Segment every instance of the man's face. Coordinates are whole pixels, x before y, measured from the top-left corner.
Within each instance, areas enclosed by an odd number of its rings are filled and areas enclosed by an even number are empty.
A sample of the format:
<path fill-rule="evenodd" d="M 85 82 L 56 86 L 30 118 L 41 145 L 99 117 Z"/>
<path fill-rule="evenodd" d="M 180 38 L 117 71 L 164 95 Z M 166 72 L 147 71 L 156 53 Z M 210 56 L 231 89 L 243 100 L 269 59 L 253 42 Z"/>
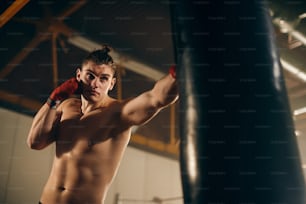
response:
<path fill-rule="evenodd" d="M 116 80 L 113 76 L 114 74 L 112 68 L 108 65 L 104 64 L 100 65 L 98 65 L 91 61 L 87 62 L 89 63 L 83 64 L 82 69 L 77 69 L 76 77 L 78 81 L 82 83 L 82 94 L 87 100 L 95 102 L 95 101 L 99 101 L 111 90 L 115 84 Z"/>

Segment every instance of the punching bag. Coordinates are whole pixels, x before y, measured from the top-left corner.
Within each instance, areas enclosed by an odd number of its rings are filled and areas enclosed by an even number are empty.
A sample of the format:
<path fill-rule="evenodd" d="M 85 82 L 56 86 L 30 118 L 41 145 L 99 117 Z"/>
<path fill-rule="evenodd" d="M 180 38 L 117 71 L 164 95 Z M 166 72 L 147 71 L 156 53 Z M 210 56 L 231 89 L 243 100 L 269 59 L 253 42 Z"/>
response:
<path fill-rule="evenodd" d="M 301 204 L 305 203 L 304 197 L 305 189 L 301 165 L 294 132 L 294 128 L 289 106 L 280 63 L 273 36 L 273 31 L 267 7 L 262 1 L 222 1 L 218 0 L 202 1 L 179 0 L 171 5 L 171 12 L 176 59 L 178 64 L 180 97 L 180 114 L 179 112 L 181 144 L 180 151 L 181 177 L 185 204 L 209 204 L 213 203 L 232 204 L 250 203 L 255 204 L 270 204 L 274 203 Z"/>

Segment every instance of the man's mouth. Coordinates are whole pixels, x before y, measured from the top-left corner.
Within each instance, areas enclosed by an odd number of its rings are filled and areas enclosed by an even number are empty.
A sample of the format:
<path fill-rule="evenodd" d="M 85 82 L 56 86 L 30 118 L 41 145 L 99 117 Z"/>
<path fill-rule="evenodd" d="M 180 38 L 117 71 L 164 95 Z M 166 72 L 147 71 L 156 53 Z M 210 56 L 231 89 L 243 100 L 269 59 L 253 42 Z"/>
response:
<path fill-rule="evenodd" d="M 96 91 L 92 90 L 88 90 L 87 93 L 90 95 L 98 95 L 100 94 Z"/>

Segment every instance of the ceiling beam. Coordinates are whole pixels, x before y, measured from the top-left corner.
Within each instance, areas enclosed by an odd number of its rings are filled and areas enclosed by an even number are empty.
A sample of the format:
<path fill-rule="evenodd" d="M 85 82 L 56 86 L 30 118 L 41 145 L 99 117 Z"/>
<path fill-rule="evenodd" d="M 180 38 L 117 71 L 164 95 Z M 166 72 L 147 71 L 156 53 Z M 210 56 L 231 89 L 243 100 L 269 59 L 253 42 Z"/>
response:
<path fill-rule="evenodd" d="M 35 25 L 37 29 L 37 33 L 35 37 L 5 66 L 0 72 L 0 79 L 4 78 L 13 71 L 15 67 L 21 63 L 31 52 L 34 49 L 43 41 L 48 39 L 52 39 L 52 46 L 53 62 L 57 64 L 57 59 L 55 55 L 56 53 L 56 38 L 59 32 L 67 37 L 68 37 L 74 34 L 73 30 L 71 29 L 62 22 L 62 20 L 73 13 L 79 9 L 84 6 L 87 1 L 86 0 L 82 0 L 77 2 L 71 7 L 58 16 L 55 21 L 51 20 L 51 22 L 48 18 L 44 18 L 38 22 L 28 21 L 24 21 L 27 23 L 31 23 Z M 25 5 L 29 0 L 17 0 L 2 14 L 5 14 L 7 10 L 10 14 L 22 5 Z M 54 82 L 55 87 L 57 83 L 57 65 L 53 65 Z M 22 19 L 18 19 L 18 21 L 23 21 Z M 50 25 L 46 28 L 45 25 Z M 2 19 L 0 18 L 0 24 Z"/>
<path fill-rule="evenodd" d="M 61 21 L 63 20 L 72 14 L 77 11 L 87 3 L 87 1 L 85 0 L 78 0 L 80 1 L 75 1 L 73 6 L 72 6 L 68 9 L 63 12 L 57 16 L 57 19 Z"/>
<path fill-rule="evenodd" d="M 133 134 L 131 138 L 131 141 L 132 145 L 141 146 L 147 148 L 145 149 L 150 149 L 154 151 L 154 152 L 161 153 L 168 155 L 177 159 L 179 155 L 179 147 L 178 143 L 166 143 L 161 141 L 155 140 L 145 136 L 137 134 Z"/>
<path fill-rule="evenodd" d="M 44 40 L 48 39 L 48 37 L 44 35 L 39 35 L 35 37 L 16 55 L 0 72 L 0 79 L 2 79 L 4 78 L 12 72 L 16 66 L 20 65 L 21 62 Z"/>
<path fill-rule="evenodd" d="M 8 102 L 12 104 L 20 106 L 25 108 L 31 111 L 37 111 L 42 105 L 41 103 L 35 100 L 30 99 L 25 97 L 22 95 L 18 95 L 4 90 L 0 90 L 0 100 Z"/>
<path fill-rule="evenodd" d="M 14 15 L 26 5 L 29 1 L 30 0 L 16 0 L 0 15 L 0 28 L 4 26 Z"/>
<path fill-rule="evenodd" d="M 273 24 L 279 27 L 280 31 L 283 33 L 287 33 L 291 35 L 291 37 L 293 37 L 297 40 L 301 42 L 302 44 L 306 45 L 306 38 L 303 33 L 302 33 L 296 29 L 297 23 L 298 23 L 300 19 L 299 20 L 298 15 L 294 22 L 291 22 L 284 20 L 286 18 L 278 17 L 273 17 L 272 20 Z"/>

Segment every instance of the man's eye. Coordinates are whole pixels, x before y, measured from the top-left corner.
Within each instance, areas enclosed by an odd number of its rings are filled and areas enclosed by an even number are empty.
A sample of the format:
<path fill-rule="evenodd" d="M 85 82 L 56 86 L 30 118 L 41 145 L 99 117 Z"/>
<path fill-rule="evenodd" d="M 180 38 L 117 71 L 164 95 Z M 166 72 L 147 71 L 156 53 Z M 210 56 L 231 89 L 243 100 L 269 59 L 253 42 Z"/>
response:
<path fill-rule="evenodd" d="M 100 80 L 103 81 L 107 81 L 108 79 L 108 77 L 101 77 Z"/>
<path fill-rule="evenodd" d="M 95 77 L 91 74 L 87 74 L 87 78 L 91 80 L 93 80 Z"/>

